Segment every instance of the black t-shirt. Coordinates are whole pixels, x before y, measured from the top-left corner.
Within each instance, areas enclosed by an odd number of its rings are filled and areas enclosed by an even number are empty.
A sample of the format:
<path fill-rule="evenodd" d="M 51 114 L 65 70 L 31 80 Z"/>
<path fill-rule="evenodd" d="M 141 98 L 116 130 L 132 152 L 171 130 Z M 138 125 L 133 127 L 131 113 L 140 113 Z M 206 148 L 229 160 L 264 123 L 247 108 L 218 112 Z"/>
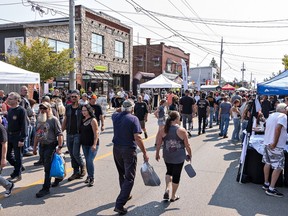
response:
<path fill-rule="evenodd" d="M 204 99 L 200 99 L 200 101 L 199 99 L 197 103 L 198 109 L 198 115 L 205 115 L 207 111 L 207 106 L 208 108 L 209 104 L 208 100 Z"/>
<path fill-rule="evenodd" d="M 134 112 L 135 116 L 140 120 L 138 121 L 143 121 L 145 117 L 146 113 L 148 113 L 148 108 L 146 103 L 144 102 L 139 102 L 135 103 L 134 109 Z"/>
<path fill-rule="evenodd" d="M 212 96 L 208 96 L 207 99 L 209 103 L 210 107 L 214 107 L 215 103 L 216 103 L 216 99 L 213 97 Z"/>
<path fill-rule="evenodd" d="M 90 103 L 91 106 L 94 110 L 94 114 L 96 118 L 98 125 L 100 125 L 100 116 L 103 115 L 102 107 L 98 104 L 91 105 Z"/>
<path fill-rule="evenodd" d="M 189 96 L 185 96 L 181 98 L 179 102 L 180 104 L 181 106 L 182 104 L 182 113 L 185 114 L 192 114 L 193 109 L 192 106 L 196 103 L 194 98 L 193 98 Z"/>
<path fill-rule="evenodd" d="M 69 134 L 76 134 L 77 132 L 77 118 L 76 114 L 75 114 L 78 109 L 79 108 L 75 108 L 71 107 L 71 121 L 70 130 Z"/>

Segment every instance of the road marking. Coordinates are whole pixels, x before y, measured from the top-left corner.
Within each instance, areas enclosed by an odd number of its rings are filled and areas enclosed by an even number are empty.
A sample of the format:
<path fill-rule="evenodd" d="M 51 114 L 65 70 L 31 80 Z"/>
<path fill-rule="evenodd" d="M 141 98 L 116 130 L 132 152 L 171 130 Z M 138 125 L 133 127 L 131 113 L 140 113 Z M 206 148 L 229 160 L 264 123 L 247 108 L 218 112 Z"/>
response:
<path fill-rule="evenodd" d="M 18 193 L 19 193 L 23 191 L 33 187 L 40 184 L 43 184 L 44 180 L 45 179 L 41 179 L 39 180 L 27 185 L 28 186 L 22 186 L 24 187 L 17 188 L 12 191 L 12 195 Z M 107 157 L 111 156 L 113 154 L 112 150 L 111 152 L 109 152 L 103 155 L 101 155 L 95 158 L 94 161 L 100 160 Z M 148 139 L 143 139 L 144 142 L 156 137 L 156 135 L 154 135 L 147 138 Z M 66 175 L 72 171 L 74 169 L 71 167 L 67 169 L 66 170 Z M 3 194 L 1 195 L 0 196 L 0 200 L 4 199 L 4 194 Z"/>

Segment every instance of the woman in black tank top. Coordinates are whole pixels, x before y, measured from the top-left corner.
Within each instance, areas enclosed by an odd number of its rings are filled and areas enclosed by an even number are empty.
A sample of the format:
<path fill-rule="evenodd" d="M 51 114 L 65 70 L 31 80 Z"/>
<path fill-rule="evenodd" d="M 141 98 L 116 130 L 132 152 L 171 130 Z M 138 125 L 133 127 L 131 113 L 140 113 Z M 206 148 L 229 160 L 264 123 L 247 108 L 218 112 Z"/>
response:
<path fill-rule="evenodd" d="M 86 180 L 85 181 L 86 184 L 90 187 L 94 185 L 94 165 L 93 161 L 96 156 L 99 146 L 98 144 L 97 146 L 98 140 L 98 125 L 95 117 L 93 108 L 88 104 L 84 105 L 83 104 L 82 110 L 83 120 L 80 129 L 80 143 L 81 143 L 86 162 L 86 167 L 88 175 Z"/>

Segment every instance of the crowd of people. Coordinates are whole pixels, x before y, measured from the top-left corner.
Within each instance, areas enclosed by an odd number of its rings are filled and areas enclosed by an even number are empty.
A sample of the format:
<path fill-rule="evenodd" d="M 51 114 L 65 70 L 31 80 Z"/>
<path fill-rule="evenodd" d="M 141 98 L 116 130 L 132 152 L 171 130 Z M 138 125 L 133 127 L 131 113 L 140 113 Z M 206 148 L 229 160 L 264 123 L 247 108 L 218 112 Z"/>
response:
<path fill-rule="evenodd" d="M 100 145 L 99 136 L 100 132 L 105 130 L 105 123 L 102 108 L 97 102 L 97 97 L 90 88 L 81 95 L 77 89 L 63 93 L 56 88 L 50 93 L 43 96 L 39 105 L 39 109 L 36 114 L 34 107 L 37 101 L 33 99 L 28 99 L 28 90 L 27 86 L 22 86 L 20 92 L 11 92 L 5 96 L 4 90 L 0 90 L 1 114 L 0 141 L 2 145 L 1 152 L 2 157 L 1 164 L 2 169 L 6 164 L 6 159 L 14 169 L 7 180 L 0 176 L 0 184 L 6 189 L 5 196 L 10 196 L 15 183 L 23 178 L 21 173 L 26 170 L 21 157 L 39 154 L 39 160 L 34 165 L 43 165 L 45 176 L 44 184 L 35 197 L 42 197 L 50 193 L 50 187 L 57 187 L 64 178 L 57 178 L 51 183 L 50 171 L 52 158 L 54 153 L 61 154 L 62 145 L 67 145 L 73 171 L 68 181 L 82 178 L 87 175 L 85 182 L 89 187 L 94 185 L 94 160 Z M 235 144 L 243 139 L 242 131 L 246 129 L 248 121 L 252 114 L 251 106 L 256 96 L 253 92 L 210 92 L 185 90 L 183 95 L 171 90 L 161 92 L 161 98 L 158 106 L 154 112 L 159 127 L 155 141 L 156 151 L 155 159 L 160 160 L 160 150 L 163 146 L 163 157 L 167 169 L 166 176 L 166 185 L 163 199 L 173 202 L 180 198 L 177 191 L 183 166 L 185 160 L 190 161 L 192 156 L 192 151 L 188 140 L 192 137 L 193 119 L 198 117 L 198 135 L 205 134 L 208 128 L 219 127 L 219 136 L 227 139 L 230 120 L 233 120 L 234 127 L 231 140 Z M 147 92 L 134 96 L 131 91 L 127 92 L 122 88 L 116 94 L 112 88 L 107 96 L 110 109 L 115 108 L 112 120 L 114 129 L 113 144 L 113 151 L 114 159 L 119 176 L 120 192 L 116 200 L 115 211 L 123 215 L 128 212 L 124 206 L 131 197 L 131 192 L 134 182 L 137 158 L 136 148 L 139 147 L 143 153 L 144 162 L 149 160 L 141 135 L 143 130 L 145 139 L 148 138 L 146 123 L 148 119 L 148 114 L 152 112 L 152 95 Z M 266 143 L 268 147 L 262 161 L 268 165 L 264 167 L 265 179 L 264 187 L 268 195 L 282 195 L 274 187 L 274 178 L 270 185 L 266 178 L 268 169 L 271 165 L 275 169 L 282 169 L 282 162 L 270 161 L 274 151 L 268 151 L 277 147 L 281 153 L 282 144 L 279 148 L 277 141 L 282 142 L 283 131 L 287 129 L 287 118 L 280 115 L 283 119 L 279 122 L 281 128 L 271 126 L 269 139 Z M 269 115 L 270 111 L 282 112 L 286 110 L 276 97 L 261 96 L 260 101 L 262 109 L 257 114 L 258 123 L 267 119 L 267 124 L 272 124 Z M 280 132 L 272 136 L 271 127 Z M 85 159 L 84 161 L 81 154 L 81 147 Z M 66 143 L 63 134 L 66 130 Z M 288 97 L 284 102 L 288 105 Z"/>

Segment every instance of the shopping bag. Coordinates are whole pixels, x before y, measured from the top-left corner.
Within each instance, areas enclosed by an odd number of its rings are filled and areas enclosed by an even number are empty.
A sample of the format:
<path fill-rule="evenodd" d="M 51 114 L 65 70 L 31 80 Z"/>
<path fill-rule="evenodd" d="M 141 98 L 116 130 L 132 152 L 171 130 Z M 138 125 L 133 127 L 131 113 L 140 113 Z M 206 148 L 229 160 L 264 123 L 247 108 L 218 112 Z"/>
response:
<path fill-rule="evenodd" d="M 185 165 L 185 167 L 184 168 L 187 174 L 190 178 L 192 178 L 196 176 L 196 172 L 195 171 L 190 162 L 189 164 Z"/>
<path fill-rule="evenodd" d="M 146 163 L 145 161 L 141 167 L 141 171 L 140 169 L 141 175 L 142 177 L 145 185 L 148 186 L 160 186 L 161 182 L 158 176 L 151 165 L 147 162 Z"/>
<path fill-rule="evenodd" d="M 61 156 L 56 153 L 54 153 L 53 158 L 51 165 L 50 173 L 50 177 L 61 178 L 65 177 L 64 176 L 64 165 L 63 158 Z"/>

